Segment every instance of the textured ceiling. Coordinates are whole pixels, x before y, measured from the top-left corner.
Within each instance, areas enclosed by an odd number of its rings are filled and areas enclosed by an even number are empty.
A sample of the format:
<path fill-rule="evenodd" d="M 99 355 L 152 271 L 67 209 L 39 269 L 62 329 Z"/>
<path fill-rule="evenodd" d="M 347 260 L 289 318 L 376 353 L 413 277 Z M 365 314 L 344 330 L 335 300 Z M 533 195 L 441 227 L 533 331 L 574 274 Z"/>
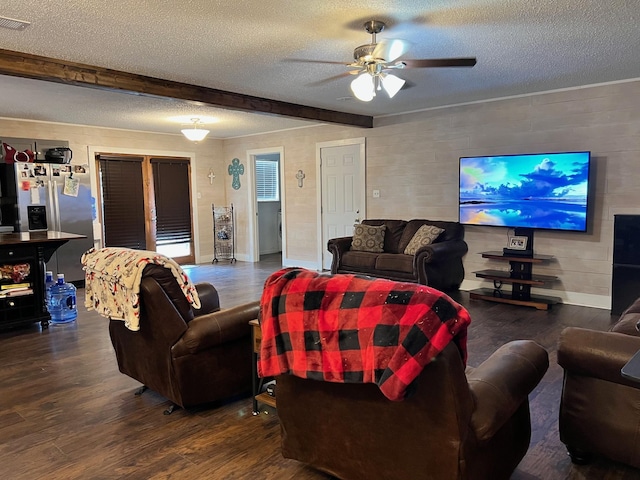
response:
<path fill-rule="evenodd" d="M 272 0 L 268 1 L 187 0 L 182 1 L 130 0 L 110 3 L 102 0 L 2 0 L 0 15 L 32 22 L 23 32 L 0 28 L 0 48 L 103 67 L 271 99 L 375 117 L 432 107 L 640 77 L 640 17 L 640 0 L 517 0 L 337 1 Z M 174 133 L 191 117 L 216 117 L 218 123 L 207 122 L 213 136 L 221 138 L 305 126 L 313 123 L 295 119 L 243 113 L 168 99 L 150 98 L 0 75 L 0 116 L 148 131 Z M 407 69 L 397 73 L 411 84 L 389 100 L 383 93 L 367 104 L 351 97 L 349 89 L 350 76 L 332 79 L 349 69 L 341 64 L 295 62 L 300 59 L 350 63 L 354 47 L 369 42 L 370 37 L 361 26 L 370 19 L 384 20 L 388 27 L 378 38 L 399 38 L 412 44 L 405 58 L 477 57 L 477 66 L 470 68 Z"/>

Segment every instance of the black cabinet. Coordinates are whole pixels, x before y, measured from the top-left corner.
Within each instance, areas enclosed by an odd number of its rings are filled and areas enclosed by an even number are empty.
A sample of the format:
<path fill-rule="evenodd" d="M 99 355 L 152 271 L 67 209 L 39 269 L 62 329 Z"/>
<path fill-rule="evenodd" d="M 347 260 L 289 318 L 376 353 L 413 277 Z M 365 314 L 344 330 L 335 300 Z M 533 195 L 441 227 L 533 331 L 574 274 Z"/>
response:
<path fill-rule="evenodd" d="M 30 324 L 39 321 L 43 327 L 47 325 L 50 318 L 45 305 L 44 290 L 44 253 L 42 247 L 35 245 L 10 245 L 0 248 L 0 329 L 8 328 Z"/>
<path fill-rule="evenodd" d="M 640 215 L 614 215 L 613 262 L 611 300 L 611 315 L 619 315 L 640 296 Z"/>
<path fill-rule="evenodd" d="M 0 329 L 11 328 L 40 322 L 43 328 L 47 327 L 50 319 L 45 303 L 45 264 L 60 246 L 73 239 L 85 239 L 86 236 L 55 231 L 45 232 L 13 233 L 0 233 Z"/>

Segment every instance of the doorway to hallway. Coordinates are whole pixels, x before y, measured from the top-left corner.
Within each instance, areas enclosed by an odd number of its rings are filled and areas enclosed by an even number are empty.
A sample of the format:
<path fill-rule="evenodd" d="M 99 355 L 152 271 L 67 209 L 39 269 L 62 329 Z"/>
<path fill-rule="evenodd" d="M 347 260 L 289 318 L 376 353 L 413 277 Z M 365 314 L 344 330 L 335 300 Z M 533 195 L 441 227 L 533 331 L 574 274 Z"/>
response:
<path fill-rule="evenodd" d="M 278 254 L 282 257 L 286 251 L 285 204 L 283 183 L 284 157 L 284 151 L 282 147 L 247 150 L 247 163 L 249 171 L 249 200 L 248 204 L 249 224 L 249 261 L 260 262 L 263 255 Z"/>

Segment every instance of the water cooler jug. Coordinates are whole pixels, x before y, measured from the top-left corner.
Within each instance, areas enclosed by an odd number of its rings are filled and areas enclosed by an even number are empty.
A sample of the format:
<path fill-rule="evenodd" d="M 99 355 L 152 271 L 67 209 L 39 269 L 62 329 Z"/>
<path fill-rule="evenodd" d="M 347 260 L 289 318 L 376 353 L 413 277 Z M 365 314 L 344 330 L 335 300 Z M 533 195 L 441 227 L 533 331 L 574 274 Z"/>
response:
<path fill-rule="evenodd" d="M 77 317 L 76 294 L 76 288 L 73 284 L 64 282 L 64 274 L 57 274 L 57 282 L 51 286 L 49 298 L 48 309 L 51 316 L 51 323 L 58 324 L 73 322 Z"/>

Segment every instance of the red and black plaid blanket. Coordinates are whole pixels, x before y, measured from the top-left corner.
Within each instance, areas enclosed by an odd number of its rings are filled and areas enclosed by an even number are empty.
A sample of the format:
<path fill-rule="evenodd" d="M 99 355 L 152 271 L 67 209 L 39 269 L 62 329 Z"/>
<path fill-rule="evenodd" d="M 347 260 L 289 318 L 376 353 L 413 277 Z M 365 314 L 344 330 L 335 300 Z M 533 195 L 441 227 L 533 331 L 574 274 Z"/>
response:
<path fill-rule="evenodd" d="M 399 282 L 347 274 L 328 275 L 297 268 L 285 268 L 271 275 L 266 281 L 261 300 L 261 321 L 262 339 L 258 369 L 259 376 L 265 377 L 288 373 L 304 378 L 345 383 L 376 383 L 387 398 L 396 401 L 404 399 L 408 388 L 421 372 L 451 341 L 455 342 L 465 363 L 467 330 L 470 320 L 467 310 L 442 292 L 423 285 Z"/>

